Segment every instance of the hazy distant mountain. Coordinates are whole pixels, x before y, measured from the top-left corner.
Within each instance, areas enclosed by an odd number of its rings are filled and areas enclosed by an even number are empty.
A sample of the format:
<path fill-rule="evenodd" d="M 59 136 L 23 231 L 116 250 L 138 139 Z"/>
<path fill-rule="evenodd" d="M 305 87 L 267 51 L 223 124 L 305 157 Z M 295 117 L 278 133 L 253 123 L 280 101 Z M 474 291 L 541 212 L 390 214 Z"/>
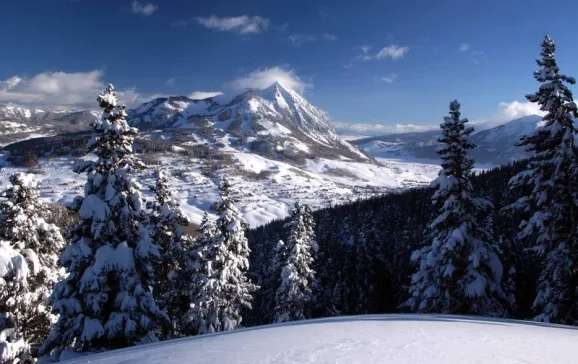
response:
<path fill-rule="evenodd" d="M 478 147 L 470 152 L 478 164 L 487 164 L 498 165 L 529 156 L 525 149 L 514 146 L 522 136 L 531 133 L 541 119 L 539 115 L 530 115 L 506 123 L 502 125 L 473 134 L 471 139 Z M 439 160 L 436 152 L 439 130 L 433 131 L 387 135 L 350 141 L 351 143 L 365 150 L 375 158 L 406 158 L 434 161 Z"/>

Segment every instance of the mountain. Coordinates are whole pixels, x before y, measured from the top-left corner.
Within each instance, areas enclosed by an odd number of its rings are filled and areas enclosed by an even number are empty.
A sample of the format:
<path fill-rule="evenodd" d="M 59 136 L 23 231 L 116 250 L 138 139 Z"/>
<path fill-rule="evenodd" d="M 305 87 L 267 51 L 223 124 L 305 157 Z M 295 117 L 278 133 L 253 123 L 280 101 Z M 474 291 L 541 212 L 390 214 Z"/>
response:
<path fill-rule="evenodd" d="M 129 111 L 128 122 L 140 129 L 133 149 L 148 167 L 136 177 L 143 186 L 154 185 L 154 171 L 163 168 L 173 181 L 176 198 L 194 224 L 199 224 L 204 211 L 215 212 L 211 209 L 218 198 L 218 183 L 225 175 L 243 196 L 239 207 L 249 226 L 258 226 L 287 216 L 296 200 L 317 209 L 367 198 L 396 190 L 428 184 L 437 175 L 439 166 L 391 161 L 380 163 L 337 136 L 329 119 L 297 93 L 277 83 L 266 89 L 247 91 L 233 97 L 222 96 L 200 100 L 179 96 L 155 99 Z M 5 134 L 20 141 L 3 145 L 0 154 L 0 191 L 6 184 L 8 175 L 17 171 L 33 171 L 39 180 L 41 197 L 45 202 L 68 203 L 83 190 L 84 178 L 71 170 L 71 161 L 86 154 L 86 144 L 92 133 L 86 123 L 99 113 L 85 112 L 87 119 L 74 112 L 62 112 L 55 118 L 56 113 L 11 110 L 7 123 L 30 129 L 28 134 L 22 132 Z"/>
<path fill-rule="evenodd" d="M 473 134 L 470 140 L 478 147 L 470 152 L 477 164 L 490 165 L 502 165 L 528 156 L 527 152 L 522 148 L 514 146 L 521 137 L 532 132 L 542 118 L 537 115 L 532 115 L 513 120 L 493 128 L 480 131 Z M 401 134 L 394 134 L 349 141 L 353 144 L 363 149 L 375 158 L 387 158 L 420 160 L 430 162 L 439 160 L 436 152 L 439 130 L 431 131 Z"/>
<path fill-rule="evenodd" d="M 90 110 L 70 111 L 48 111 L 36 109 L 31 109 L 13 106 L 0 106 L 0 146 L 4 146 L 16 142 L 33 138 L 56 135 L 62 133 L 86 129 L 89 124 L 100 116 L 100 112 Z"/>
<path fill-rule="evenodd" d="M 170 137 L 170 131 L 174 129 L 191 129 L 191 137 L 199 144 L 217 142 L 226 147 L 232 146 L 240 150 L 246 150 L 268 156 L 311 158 L 317 157 L 348 160 L 370 161 L 369 157 L 353 146 L 339 138 L 327 117 L 296 92 L 277 83 L 263 90 L 250 90 L 232 98 L 225 96 L 219 96 L 202 100 L 193 100 L 183 96 L 154 99 L 129 112 L 129 123 L 144 131 L 162 129 L 165 133 L 164 137 Z"/>
<path fill-rule="evenodd" d="M 101 111 L 90 110 L 68 111 L 46 111 L 38 109 L 31 109 L 13 106 L 0 106 L 0 122 L 3 121 L 20 122 L 29 125 L 40 125 L 48 123 L 65 126 L 68 125 L 87 125 L 101 115 Z"/>

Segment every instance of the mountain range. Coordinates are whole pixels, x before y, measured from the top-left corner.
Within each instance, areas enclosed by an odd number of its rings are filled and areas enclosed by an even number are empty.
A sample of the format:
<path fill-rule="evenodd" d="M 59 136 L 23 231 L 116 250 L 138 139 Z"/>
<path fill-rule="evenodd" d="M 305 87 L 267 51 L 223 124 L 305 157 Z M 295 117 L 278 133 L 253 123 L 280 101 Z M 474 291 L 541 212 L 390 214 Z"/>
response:
<path fill-rule="evenodd" d="M 511 121 L 493 128 L 483 130 L 472 134 L 471 140 L 477 147 L 469 152 L 478 165 L 501 165 L 530 156 L 523 148 L 515 146 L 522 136 L 530 134 L 543 117 L 536 115 L 529 115 Z M 351 143 L 363 149 L 375 158 L 398 159 L 413 159 L 438 163 L 439 159 L 436 153 L 437 140 L 440 130 L 398 134 L 393 134 L 354 140 L 350 140 Z"/>
<path fill-rule="evenodd" d="M 391 135 L 346 142 L 336 132 L 331 122 L 324 113 L 313 106 L 302 96 L 278 83 L 262 90 L 249 90 L 234 96 L 223 95 L 202 100 L 194 100 L 183 96 L 165 97 L 152 100 L 128 112 L 128 122 L 140 129 L 134 148 L 145 163 L 151 167 L 137 176 L 143 186 L 154 184 L 154 170 L 163 167 L 172 177 L 176 198 L 194 223 L 200 223 L 204 211 L 210 211 L 218 196 L 218 182 L 225 174 L 244 196 L 240 208 L 244 217 L 253 227 L 287 216 L 296 200 L 309 204 L 315 209 L 383 194 L 395 190 L 426 185 L 437 176 L 440 166 L 435 152 L 437 131 Z M 83 177 L 72 172 L 70 165 L 74 159 L 85 154 L 86 143 L 92 133 L 88 125 L 102 115 L 100 111 L 54 111 L 34 110 L 8 106 L 0 109 L 0 189 L 6 184 L 8 175 L 16 171 L 36 172 L 41 188 L 41 197 L 46 201 L 66 203 L 83 191 Z M 478 163 L 497 165 L 525 155 L 513 146 L 520 136 L 534 128 L 540 117 L 526 117 L 473 135 L 472 139 L 479 146 L 473 153 Z"/>

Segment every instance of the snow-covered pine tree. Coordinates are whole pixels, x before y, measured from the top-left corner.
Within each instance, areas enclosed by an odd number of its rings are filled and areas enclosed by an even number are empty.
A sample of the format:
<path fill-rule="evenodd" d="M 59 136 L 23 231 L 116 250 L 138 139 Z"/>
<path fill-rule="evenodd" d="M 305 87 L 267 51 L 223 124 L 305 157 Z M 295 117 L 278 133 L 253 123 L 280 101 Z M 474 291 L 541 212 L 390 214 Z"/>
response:
<path fill-rule="evenodd" d="M 207 211 L 205 211 L 200 225 L 198 229 L 199 236 L 194 240 L 193 247 L 188 253 L 189 260 L 184 268 L 182 289 L 187 298 L 188 308 L 181 317 L 179 323 L 179 331 L 181 335 L 188 336 L 198 334 L 202 329 L 206 327 L 205 322 L 204 315 L 207 305 L 199 302 L 208 287 L 206 286 L 210 274 L 212 274 L 212 266 L 211 259 L 215 258 L 217 228 Z M 184 281 L 188 276 L 188 282 Z"/>
<path fill-rule="evenodd" d="M 47 305 L 48 298 L 57 281 L 61 278 L 61 273 L 57 265 L 57 259 L 64 245 L 64 240 L 59 229 L 55 225 L 46 223 L 43 214 L 44 210 L 39 200 L 38 187 L 32 176 L 18 173 L 9 177 L 10 184 L 5 194 L 6 200 L 0 204 L 0 238 L 6 246 L 7 256 L 0 259 L 6 263 L 17 261 L 25 264 L 18 268 L 16 264 L 11 268 L 2 269 L 0 283 L 2 287 L 0 294 L 0 330 L 5 330 L 4 340 L 22 340 L 33 353 L 48 335 L 53 318 Z M 6 353 L 0 353 L 0 357 L 4 357 Z"/>
<path fill-rule="evenodd" d="M 191 222 L 181 209 L 179 204 L 172 196 L 168 177 L 163 171 L 158 171 L 155 186 L 151 188 L 155 194 L 155 200 L 147 202 L 147 207 L 152 210 L 149 216 L 149 227 L 153 241 L 160 248 L 160 258 L 154 264 L 156 283 L 153 291 L 159 308 L 168 314 L 170 321 L 168 325 L 162 328 L 162 338 L 167 339 L 175 337 L 178 330 L 177 325 L 186 311 L 183 301 L 183 287 L 190 277 L 184 275 L 189 256 L 192 243 L 191 239 L 184 234 L 184 227 Z"/>
<path fill-rule="evenodd" d="M 127 124 L 125 106 L 117 106 L 117 96 L 111 84 L 98 97 L 99 106 L 104 109 L 101 119 L 91 125 L 96 133 L 88 145 L 88 151 L 96 155 L 97 160 L 79 160 L 73 167 L 75 172 L 88 174 L 83 196 L 76 197 L 70 207 L 79 213 L 79 222 L 67 233 L 70 244 L 59 259 L 59 263 L 66 269 L 68 276 L 57 284 L 52 295 L 53 312 L 59 316 L 40 352 L 51 353 L 58 359 L 62 350 L 93 351 L 119 348 L 156 340 L 154 333 L 160 321 L 167 321 L 167 316 L 158 307 L 153 297 L 152 288 L 154 284 L 153 262 L 159 255 L 158 248 L 151 239 L 145 224 L 146 218 L 139 185 L 133 178 L 135 172 L 145 167 L 133 154 L 132 145 L 138 131 Z"/>
<path fill-rule="evenodd" d="M 575 79 L 561 74 L 555 58 L 555 43 L 547 34 L 541 44 L 541 58 L 536 61 L 540 68 L 534 72 L 534 78 L 541 83 L 538 92 L 525 96 L 530 101 L 538 104 L 545 115 L 542 122 L 531 135 L 522 137 L 518 145 L 526 147 L 533 154 L 526 170 L 513 177 L 510 181 L 510 187 L 515 190 L 526 191 L 522 197 L 510 207 L 533 214 L 528 220 L 521 223 L 518 241 L 532 244 L 535 239 L 535 250 L 543 259 L 543 264 L 538 281 L 538 292 L 534 302 L 534 308 L 538 314 L 535 320 L 568 324 L 578 324 L 578 274 L 576 269 L 578 261 L 578 151 L 575 140 L 576 130 L 574 118 L 578 117 L 577 105 L 573 100 L 573 96 L 566 84 L 575 84 Z"/>
<path fill-rule="evenodd" d="M 241 310 L 251 308 L 252 293 L 258 288 L 247 278 L 250 251 L 245 233 L 247 226 L 235 204 L 231 186 L 228 180 L 224 179 L 219 187 L 221 200 L 217 208 L 218 216 L 214 241 L 202 254 L 201 265 L 198 275 L 195 280 L 198 284 L 192 306 L 192 312 L 197 315 L 197 332 L 201 334 L 222 331 L 233 330 L 239 328 L 242 321 Z"/>
<path fill-rule="evenodd" d="M 437 151 L 442 160 L 442 168 L 437 179 L 431 185 L 438 188 L 431 199 L 439 209 L 439 214 L 432 222 L 429 227 L 433 242 L 412 254 L 412 261 L 418 264 L 417 272 L 413 274 L 409 290 L 410 298 L 404 305 L 415 311 L 422 312 L 491 315 L 500 316 L 505 313 L 503 305 L 504 296 L 501 285 L 502 264 L 494 246 L 489 243 L 492 235 L 483 228 L 483 217 L 491 207 L 491 203 L 485 199 L 473 197 L 473 190 L 470 179 L 474 162 L 468 155 L 468 150 L 476 147 L 468 139 L 474 128 L 466 127 L 467 119 L 460 119 L 460 104 L 454 100 L 450 104 L 450 114 L 441 125 L 442 134 L 438 141 L 440 145 Z"/>
<path fill-rule="evenodd" d="M 290 230 L 286 246 L 287 257 L 281 270 L 281 283 L 276 293 L 275 318 L 274 322 L 285 322 L 310 318 L 310 307 L 312 300 L 315 273 L 312 268 L 314 260 L 313 256 L 316 246 L 313 234 L 314 224 L 310 211 L 307 206 L 303 206 L 296 202 L 292 213 L 291 220 L 287 225 Z"/>
<path fill-rule="evenodd" d="M 2 240 L 0 244 L 0 359 L 0 363 L 14 363 L 25 360 L 30 354 L 30 344 L 24 339 L 24 334 L 18 324 L 21 319 L 29 310 L 29 304 L 35 300 L 28 287 L 28 283 L 31 273 L 25 258 L 20 252 L 12 247 L 10 242 Z"/>

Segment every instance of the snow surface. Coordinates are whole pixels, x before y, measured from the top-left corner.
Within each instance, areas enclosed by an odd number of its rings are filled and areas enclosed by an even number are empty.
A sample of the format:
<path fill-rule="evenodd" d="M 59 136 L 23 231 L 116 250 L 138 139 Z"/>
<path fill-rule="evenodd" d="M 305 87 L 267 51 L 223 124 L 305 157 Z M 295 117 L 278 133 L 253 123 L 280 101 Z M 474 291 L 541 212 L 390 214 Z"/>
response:
<path fill-rule="evenodd" d="M 220 150 L 231 154 L 236 161 L 234 166 L 218 171 L 218 177 L 209 178 L 202 173 L 202 160 L 183 157 L 177 153 L 156 154 L 161 166 L 169 176 L 175 199 L 192 222 L 199 225 L 205 209 L 214 214 L 210 207 L 218 200 L 217 184 L 221 175 L 230 175 L 231 181 L 240 198 L 239 210 L 252 228 L 274 220 L 287 217 L 296 200 L 317 209 L 370 197 L 405 188 L 428 185 L 437 176 L 440 166 L 391 160 L 380 160 L 380 165 L 343 160 L 311 159 L 302 167 L 263 157 L 256 154 L 240 152 L 230 146 Z M 85 176 L 72 172 L 73 157 L 41 159 L 35 179 L 39 182 L 41 202 L 70 203 L 76 195 L 83 195 Z M 0 154 L 0 182 L 0 190 L 8 185 L 8 177 L 14 172 L 26 172 L 28 168 L 15 168 L 4 163 L 5 155 Z M 143 192 L 146 199 L 153 198 L 146 186 L 154 185 L 154 173 L 159 167 L 152 166 L 136 177 L 145 188 Z M 256 174 L 263 173 L 267 175 L 261 178 L 247 177 L 244 173 Z"/>
<path fill-rule="evenodd" d="M 201 364 L 224 363 L 246 364 L 269 363 L 341 363 L 436 364 L 464 364 L 473 363 L 510 364 L 565 364 L 576 363 L 575 349 L 578 338 L 578 328 L 509 320 L 495 320 L 463 316 L 429 315 L 368 315 L 366 316 L 340 317 L 266 326 L 150 344 L 76 358 L 62 362 L 71 364 L 76 363 L 107 364 L 119 363 L 128 364 L 146 363 L 151 364 Z"/>

